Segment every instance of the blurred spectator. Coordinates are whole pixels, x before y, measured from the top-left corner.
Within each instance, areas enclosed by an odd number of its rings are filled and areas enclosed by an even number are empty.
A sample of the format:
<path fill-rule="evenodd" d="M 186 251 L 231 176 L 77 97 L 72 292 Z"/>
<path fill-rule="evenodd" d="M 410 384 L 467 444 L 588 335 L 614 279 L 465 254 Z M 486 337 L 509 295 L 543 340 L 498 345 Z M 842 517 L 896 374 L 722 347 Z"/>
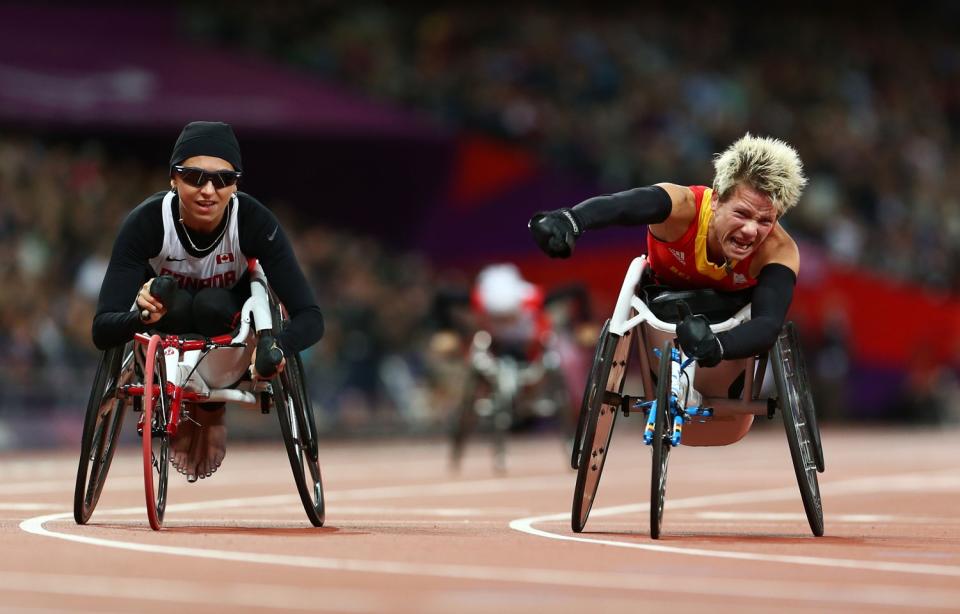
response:
<path fill-rule="evenodd" d="M 530 146 L 552 163 L 596 178 L 612 191 L 660 180 L 710 176 L 709 155 L 745 131 L 779 137 L 798 146 L 811 177 L 804 214 L 788 221 L 792 232 L 824 241 L 835 258 L 955 292 L 960 291 L 960 113 L 960 43 L 951 27 L 960 11 L 951 3 L 878 3 L 867 12 L 842 5 L 778 8 L 750 5 L 750 19 L 743 19 L 743 4 L 648 3 L 577 9 L 546 3 L 526 6 L 466 3 L 440 8 L 413 8 L 385 3 L 269 5 L 250 3 L 242 10 L 224 0 L 193 5 L 184 13 L 184 28 L 195 37 L 253 49 L 357 88 L 369 96 L 422 109 L 459 128 L 479 130 Z"/>

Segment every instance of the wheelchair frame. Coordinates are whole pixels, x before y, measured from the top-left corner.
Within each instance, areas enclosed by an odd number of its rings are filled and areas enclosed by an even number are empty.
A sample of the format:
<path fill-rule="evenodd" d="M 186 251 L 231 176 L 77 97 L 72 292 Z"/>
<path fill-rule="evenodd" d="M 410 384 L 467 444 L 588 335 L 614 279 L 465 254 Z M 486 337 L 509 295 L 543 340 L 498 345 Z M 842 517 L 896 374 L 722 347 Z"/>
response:
<path fill-rule="evenodd" d="M 230 402 L 249 407 L 259 407 L 266 414 L 272 405 L 277 411 L 283 437 L 302 503 L 313 526 L 322 526 L 325 515 L 315 421 L 304 381 L 303 369 L 299 354 L 288 356 L 286 368 L 269 381 L 242 381 L 234 387 L 210 386 L 199 368 L 209 356 L 221 371 L 218 378 L 229 384 L 241 379 L 260 333 L 278 334 L 286 324 L 280 305 L 268 286 L 264 273 L 254 258 L 247 263 L 251 281 L 251 295 L 242 306 L 240 326 L 236 334 L 205 338 L 137 333 L 132 342 L 103 352 L 91 393 L 85 418 L 74 498 L 74 517 L 77 524 L 86 524 L 96 507 L 114 455 L 125 410 L 130 406 L 141 415 L 136 429 L 141 438 L 147 515 L 152 529 L 159 530 L 162 526 L 166 503 L 170 444 L 182 419 L 190 419 L 182 403 Z"/>
<path fill-rule="evenodd" d="M 570 410 L 557 352 L 551 344 L 547 343 L 538 359 L 531 361 L 523 361 L 511 356 L 498 356 L 491 351 L 493 340 L 488 330 L 479 330 L 473 337 L 469 351 L 467 379 L 462 397 L 454 415 L 451 427 L 451 466 L 456 470 L 460 466 L 467 438 L 476 427 L 478 421 L 488 421 L 491 428 L 494 470 L 502 474 L 506 469 L 506 440 L 509 431 L 519 416 L 517 402 L 525 391 L 534 386 L 544 385 L 546 394 L 555 393 L 562 396 L 551 400 L 554 406 L 552 414 L 533 412 L 535 416 L 556 418 L 563 424 L 569 422 Z M 482 385 L 489 388 L 490 410 L 482 413 L 476 409 L 477 391 Z"/>
<path fill-rule="evenodd" d="M 650 532 L 653 539 L 660 537 L 669 451 L 683 442 L 685 426 L 695 434 L 691 445 L 727 445 L 744 437 L 756 415 L 772 416 L 780 408 L 804 509 L 814 536 L 823 536 L 822 508 L 816 473 L 824 470 L 822 449 L 804 364 L 793 323 L 786 324 L 770 353 L 737 361 L 726 361 L 713 368 L 698 370 L 695 360 L 684 355 L 673 339 L 677 325 L 659 319 L 637 293 L 648 265 L 645 255 L 632 261 L 624 280 L 614 312 L 602 330 L 581 406 L 571 463 L 578 472 L 573 501 L 571 524 L 573 531 L 581 533 L 589 517 L 608 450 L 617 414 L 644 413 L 646 421 L 644 443 L 652 447 Z M 643 392 L 639 397 L 622 394 L 634 337 L 638 346 Z M 740 398 L 729 398 L 732 394 L 706 396 L 693 386 L 703 380 L 708 389 L 719 380 L 725 386 L 742 371 L 743 383 Z M 714 333 L 731 329 L 750 319 L 749 303 L 724 321 L 710 325 Z M 776 395 L 762 400 L 761 391 L 768 360 L 774 376 Z M 651 371 L 655 360 L 659 363 L 656 382 Z"/>

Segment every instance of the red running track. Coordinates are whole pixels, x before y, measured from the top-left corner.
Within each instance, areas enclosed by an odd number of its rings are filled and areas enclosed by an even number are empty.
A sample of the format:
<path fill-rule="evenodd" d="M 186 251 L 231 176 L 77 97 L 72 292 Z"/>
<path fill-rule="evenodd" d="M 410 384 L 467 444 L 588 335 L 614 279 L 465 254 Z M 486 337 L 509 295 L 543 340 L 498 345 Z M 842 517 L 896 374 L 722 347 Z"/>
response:
<path fill-rule="evenodd" d="M 827 473 L 820 475 L 827 535 L 812 538 L 802 507 L 781 425 L 761 424 L 740 443 L 722 448 L 678 448 L 671 455 L 662 540 L 648 537 L 650 455 L 634 425 L 622 420 L 616 431 L 594 511 L 582 535 L 570 532 L 569 514 L 575 477 L 560 441 L 546 438 L 511 441 L 506 476 L 494 475 L 487 442 L 471 440 L 462 472 L 449 472 L 445 441 L 372 442 L 324 445 L 321 455 L 328 501 L 326 527 L 311 528 L 298 500 L 282 445 L 232 448 L 217 475 L 192 485 L 172 476 L 165 530 L 150 531 L 143 506 L 142 478 L 136 450 L 126 450 L 116 459 L 99 505 L 88 526 L 75 526 L 71 513 L 76 451 L 0 455 L 0 611 L 223 612 L 282 611 L 365 612 L 637 612 L 659 607 L 673 612 L 960 611 L 960 463 L 957 431 L 825 430 Z"/>

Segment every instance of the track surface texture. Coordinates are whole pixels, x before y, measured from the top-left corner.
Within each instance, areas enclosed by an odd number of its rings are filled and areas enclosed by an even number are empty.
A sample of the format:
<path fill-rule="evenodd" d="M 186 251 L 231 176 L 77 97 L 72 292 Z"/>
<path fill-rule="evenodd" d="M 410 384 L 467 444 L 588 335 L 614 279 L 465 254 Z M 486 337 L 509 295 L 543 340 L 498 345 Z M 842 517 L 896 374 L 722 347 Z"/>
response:
<path fill-rule="evenodd" d="M 120 450 L 90 525 L 76 526 L 71 513 L 77 450 L 0 455 L 0 611 L 172 612 L 176 611 L 458 612 L 635 612 L 667 607 L 669 612 L 960 611 L 960 431 L 825 429 L 826 473 L 820 475 L 827 535 L 813 538 L 804 514 L 781 425 L 761 423 L 740 443 L 722 448 L 678 448 L 671 453 L 662 540 L 648 538 L 650 456 L 637 427 L 618 423 L 594 508 L 583 534 L 570 531 L 570 507 L 575 479 L 566 449 L 557 438 L 516 438 L 509 442 L 507 472 L 494 473 L 488 440 L 469 440 L 461 471 L 450 471 L 446 441 L 324 442 L 320 453 L 327 497 L 326 526 L 311 528 L 298 499 L 282 444 L 231 447 L 222 469 L 211 478 L 191 485 L 172 471 L 164 530 L 152 532 L 145 516 L 141 468 L 136 448 Z"/>

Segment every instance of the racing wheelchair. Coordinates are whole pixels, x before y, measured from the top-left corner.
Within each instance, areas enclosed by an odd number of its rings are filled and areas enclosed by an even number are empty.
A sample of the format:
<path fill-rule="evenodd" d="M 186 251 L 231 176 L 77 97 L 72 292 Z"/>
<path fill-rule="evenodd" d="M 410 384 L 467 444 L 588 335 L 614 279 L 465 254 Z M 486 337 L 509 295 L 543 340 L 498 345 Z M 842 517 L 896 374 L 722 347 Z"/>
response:
<path fill-rule="evenodd" d="M 652 449 L 650 536 L 657 540 L 661 535 L 668 461 L 671 449 L 679 445 L 710 446 L 734 444 L 746 435 L 756 415 L 771 417 L 780 410 L 805 513 L 814 536 L 823 536 L 824 527 L 817 473 L 825 471 L 822 446 L 806 370 L 793 322 L 786 323 L 769 353 L 747 359 L 724 361 L 715 367 L 701 368 L 675 344 L 676 325 L 688 312 L 706 315 L 714 332 L 729 330 L 750 318 L 750 297 L 746 294 L 723 294 L 708 290 L 672 290 L 655 284 L 645 255 L 633 260 L 625 277 L 612 318 L 606 322 L 600 334 L 583 399 L 570 465 L 578 471 L 573 500 L 571 523 L 573 532 L 582 532 L 592 508 L 618 414 L 629 416 L 634 413 L 645 415 L 644 443 Z M 622 393 L 633 346 L 640 363 L 642 394 L 633 396 Z M 773 394 L 760 398 L 768 363 L 773 377 Z"/>
<path fill-rule="evenodd" d="M 103 351 L 89 399 L 82 432 L 81 451 L 74 495 L 74 519 L 79 524 L 86 524 L 96 507 L 115 454 L 123 421 L 129 407 L 138 417 L 137 432 L 141 439 L 146 508 L 151 529 L 161 529 L 165 512 L 171 441 L 182 421 L 192 419 L 184 403 L 229 402 L 248 407 L 258 407 L 265 413 L 276 410 L 297 489 L 310 522 L 318 527 L 324 524 L 325 510 L 315 420 L 306 387 L 302 362 L 298 353 L 286 357 L 286 368 L 268 381 L 245 378 L 254 348 L 258 346 L 258 370 L 262 355 L 273 345 L 273 339 L 288 324 L 282 306 L 270 289 L 261 266 L 252 258 L 248 263 L 251 294 L 242 307 L 240 325 L 235 334 L 209 338 L 196 335 L 166 335 L 139 332 L 130 343 Z M 278 355 L 271 359 L 275 367 L 282 356 Z"/>
<path fill-rule="evenodd" d="M 469 352 L 467 377 L 462 398 L 454 417 L 451 434 L 451 463 L 454 468 L 459 468 L 467 438 L 478 427 L 491 431 L 494 469 L 500 473 L 506 470 L 506 440 L 511 428 L 527 420 L 542 418 L 557 418 L 569 438 L 569 429 L 564 426 L 572 421 L 566 383 L 560 365 L 560 355 L 548 342 L 537 358 L 531 358 L 515 348 L 510 351 L 494 348 L 495 343 L 490 333 L 482 329 L 474 335 Z"/>

